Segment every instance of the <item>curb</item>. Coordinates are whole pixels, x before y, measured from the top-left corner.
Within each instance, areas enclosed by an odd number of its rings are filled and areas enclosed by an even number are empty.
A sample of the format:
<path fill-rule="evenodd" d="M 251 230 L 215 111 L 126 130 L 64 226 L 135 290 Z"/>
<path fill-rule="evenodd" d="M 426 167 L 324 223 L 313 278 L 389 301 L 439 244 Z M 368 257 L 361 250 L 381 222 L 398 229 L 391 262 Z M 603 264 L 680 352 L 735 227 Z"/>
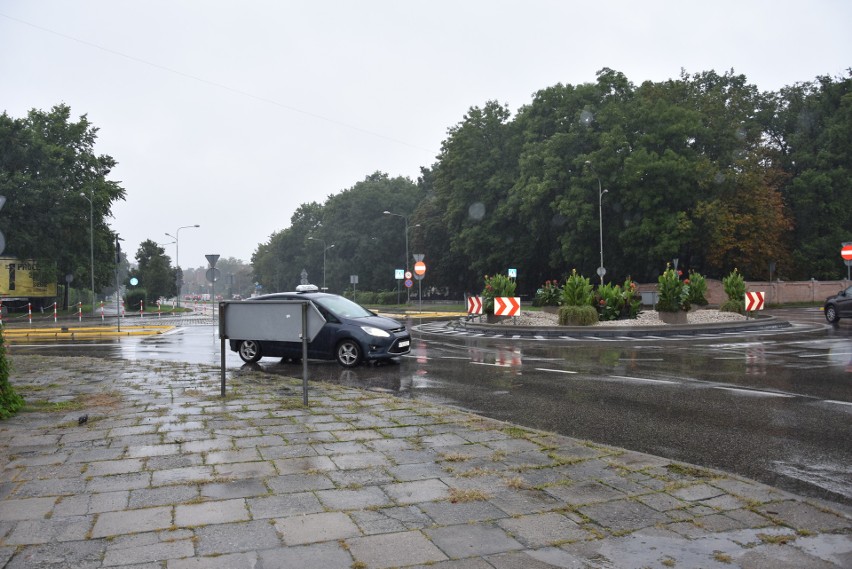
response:
<path fill-rule="evenodd" d="M 762 316 L 750 320 L 735 322 L 703 324 L 685 324 L 658 326 L 613 327 L 598 326 L 594 327 L 570 326 L 546 327 L 520 326 L 466 322 L 462 320 L 448 324 L 448 328 L 481 333 L 491 336 L 508 336 L 526 338 L 558 338 L 563 336 L 600 338 L 660 336 L 671 336 L 713 334 L 728 332 L 748 332 L 792 328 L 790 322 L 771 316 Z"/>

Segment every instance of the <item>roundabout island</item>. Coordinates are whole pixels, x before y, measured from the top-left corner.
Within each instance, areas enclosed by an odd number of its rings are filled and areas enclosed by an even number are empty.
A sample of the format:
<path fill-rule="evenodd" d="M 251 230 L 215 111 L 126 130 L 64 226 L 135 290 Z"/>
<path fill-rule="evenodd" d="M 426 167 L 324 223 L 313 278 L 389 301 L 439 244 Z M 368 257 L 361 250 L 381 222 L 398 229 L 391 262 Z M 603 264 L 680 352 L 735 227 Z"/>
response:
<path fill-rule="evenodd" d="M 686 324 L 668 324 L 662 321 L 655 310 L 641 311 L 637 319 L 604 321 L 587 326 L 569 326 L 559 325 L 557 315 L 547 312 L 522 311 L 518 317 L 507 317 L 502 321 L 491 323 L 486 322 L 484 317 L 470 316 L 446 323 L 448 329 L 486 336 L 516 338 L 576 338 L 580 337 L 616 339 L 655 336 L 693 336 L 724 333 L 742 333 L 792 328 L 791 322 L 772 316 L 762 315 L 747 317 L 736 313 L 724 312 L 714 309 L 700 309 L 687 312 Z"/>

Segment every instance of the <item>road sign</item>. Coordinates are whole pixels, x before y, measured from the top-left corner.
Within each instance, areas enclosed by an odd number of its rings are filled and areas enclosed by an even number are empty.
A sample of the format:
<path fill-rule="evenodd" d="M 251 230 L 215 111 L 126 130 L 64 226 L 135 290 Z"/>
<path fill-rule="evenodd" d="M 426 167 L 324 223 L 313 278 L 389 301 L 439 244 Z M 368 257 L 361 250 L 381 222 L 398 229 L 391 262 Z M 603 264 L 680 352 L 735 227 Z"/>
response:
<path fill-rule="evenodd" d="M 520 307 L 520 297 L 495 297 L 494 312 L 495 316 L 515 316 L 518 314 Z"/>
<path fill-rule="evenodd" d="M 844 260 L 848 261 L 852 261 L 852 244 L 847 244 L 842 247 L 841 251 L 841 255 Z"/>
<path fill-rule="evenodd" d="M 515 268 L 512 268 L 508 269 L 508 278 L 517 278 L 517 269 Z"/>
<path fill-rule="evenodd" d="M 243 340 L 302 342 L 302 301 L 257 301 L 247 300 L 245 301 L 228 301 L 221 303 L 225 310 L 220 316 L 220 323 L 223 319 L 227 324 L 220 329 L 220 338 Z M 308 342 L 313 341 L 327 321 L 312 303 L 307 302 L 306 321 Z"/>
<path fill-rule="evenodd" d="M 763 310 L 764 306 L 764 292 L 747 292 L 745 295 L 745 307 L 746 311 Z"/>
<path fill-rule="evenodd" d="M 597 268 L 596 272 L 599 277 L 602 278 L 604 277 L 606 273 L 606 269 L 602 266 Z"/>
<path fill-rule="evenodd" d="M 424 275 L 426 271 L 426 266 L 424 262 L 420 261 L 419 261 L 415 263 L 414 267 L 414 271 L 416 275 Z"/>
<path fill-rule="evenodd" d="M 395 279 L 398 280 L 404 280 L 405 276 L 405 271 L 402 269 L 396 269 L 395 272 Z"/>
<path fill-rule="evenodd" d="M 409 278 L 404 281 L 404 286 L 407 288 L 411 288 L 413 285 L 413 281 Z"/>
<path fill-rule="evenodd" d="M 205 275 L 208 282 L 214 283 L 218 281 L 220 277 L 220 270 L 216 268 L 208 268 Z"/>
<path fill-rule="evenodd" d="M 216 264 L 220 256 L 219 254 L 207 254 L 205 256 L 211 266 L 211 267 L 215 267 Z"/>
<path fill-rule="evenodd" d="M 467 310 L 468 314 L 474 314 L 478 315 L 483 313 L 482 301 L 481 297 L 475 296 L 470 296 L 467 300 Z"/>
<path fill-rule="evenodd" d="M 412 279 L 413 277 L 413 275 L 411 271 L 406 271 L 404 277 L 405 275 L 405 279 Z"/>

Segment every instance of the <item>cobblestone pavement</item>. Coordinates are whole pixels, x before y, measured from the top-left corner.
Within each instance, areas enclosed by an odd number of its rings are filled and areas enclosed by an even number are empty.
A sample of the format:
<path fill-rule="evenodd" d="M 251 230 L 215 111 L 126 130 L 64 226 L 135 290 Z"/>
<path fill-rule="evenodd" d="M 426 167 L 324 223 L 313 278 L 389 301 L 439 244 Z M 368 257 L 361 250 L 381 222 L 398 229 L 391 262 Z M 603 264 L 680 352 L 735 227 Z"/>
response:
<path fill-rule="evenodd" d="M 807 568 L 852 567 L 852 518 L 847 507 L 806 499 L 742 478 L 647 455 L 509 425 L 447 408 L 383 394 L 311 383 L 309 407 L 302 407 L 301 381 L 230 369 L 227 398 L 219 398 L 219 369 L 188 365 L 15 355 L 12 382 L 29 403 L 26 411 L 0 424 L 0 566 L 8 569 L 61 567 L 88 568 L 119 567 L 139 569 L 346 568 L 430 567 L 446 569 L 575 568 Z"/>

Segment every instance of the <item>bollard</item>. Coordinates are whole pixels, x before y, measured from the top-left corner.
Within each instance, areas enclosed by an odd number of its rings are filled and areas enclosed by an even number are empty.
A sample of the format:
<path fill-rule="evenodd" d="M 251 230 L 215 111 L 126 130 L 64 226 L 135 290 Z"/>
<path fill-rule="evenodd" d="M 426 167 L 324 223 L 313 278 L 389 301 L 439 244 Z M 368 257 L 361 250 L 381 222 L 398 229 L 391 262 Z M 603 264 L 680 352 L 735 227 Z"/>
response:
<path fill-rule="evenodd" d="M 78 322 L 81 322 L 82 320 L 82 304 L 79 300 L 78 302 Z"/>
<path fill-rule="evenodd" d="M 144 301 L 142 300 L 140 300 L 140 310 L 139 315 L 140 313 L 140 318 L 142 318 L 144 310 Z"/>
<path fill-rule="evenodd" d="M 161 304 L 158 300 L 157 305 L 157 310 L 158 320 L 161 316 Z"/>
<path fill-rule="evenodd" d="M 32 314 L 31 303 L 28 303 L 28 319 L 30 327 L 31 327 L 32 321 Z"/>
<path fill-rule="evenodd" d="M 100 303 L 100 310 L 102 321 L 103 323 L 104 321 L 104 303 L 102 300 Z"/>
<path fill-rule="evenodd" d="M 54 318 L 54 323 L 58 322 L 57 321 L 57 304 L 55 301 L 53 305 L 54 310 L 53 314 Z"/>

